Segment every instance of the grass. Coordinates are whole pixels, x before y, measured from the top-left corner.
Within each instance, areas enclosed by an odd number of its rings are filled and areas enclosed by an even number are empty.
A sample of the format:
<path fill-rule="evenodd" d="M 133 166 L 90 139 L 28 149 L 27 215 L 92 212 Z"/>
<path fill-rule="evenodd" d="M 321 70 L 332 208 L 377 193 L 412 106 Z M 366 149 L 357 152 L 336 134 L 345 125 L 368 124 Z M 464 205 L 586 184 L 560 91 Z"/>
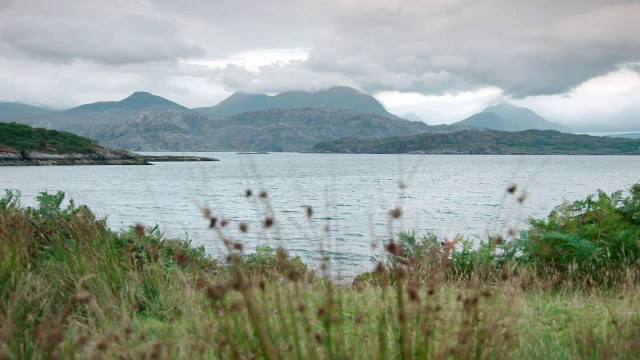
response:
<path fill-rule="evenodd" d="M 554 248 L 542 247 L 541 229 L 554 225 L 554 232 L 584 233 L 573 217 L 590 218 L 584 237 L 591 233 L 595 219 L 600 219 L 599 238 L 579 238 L 576 243 L 592 250 L 591 239 L 602 249 L 609 227 L 630 247 L 638 218 L 635 186 L 630 197 L 605 196 L 578 211 L 532 223 L 531 231 L 513 239 L 494 238 L 475 249 L 462 239 L 442 244 L 434 237 L 405 233 L 385 245 L 390 257 L 349 284 L 339 284 L 326 277 L 327 262 L 315 271 L 282 249 L 258 248 L 256 254 L 246 255 L 240 240 L 227 238 L 227 227 L 241 225 L 213 218 L 205 208 L 206 223 L 229 251 L 226 261 L 209 258 L 203 249 L 176 239 L 166 239 L 157 228 L 132 227 L 119 233 L 107 229 L 105 220 L 96 218 L 89 209 L 72 203 L 63 208 L 64 193 L 40 194 L 38 208 L 22 208 L 18 193 L 7 191 L 0 204 L 0 359 L 116 358 L 229 359 L 255 358 L 352 359 L 378 359 L 593 358 L 638 358 L 640 353 L 640 291 L 637 259 L 626 250 L 595 262 L 591 257 L 567 256 L 566 248 L 575 248 L 574 243 L 554 242 Z M 401 211 L 392 211 L 391 219 L 401 216 Z"/>

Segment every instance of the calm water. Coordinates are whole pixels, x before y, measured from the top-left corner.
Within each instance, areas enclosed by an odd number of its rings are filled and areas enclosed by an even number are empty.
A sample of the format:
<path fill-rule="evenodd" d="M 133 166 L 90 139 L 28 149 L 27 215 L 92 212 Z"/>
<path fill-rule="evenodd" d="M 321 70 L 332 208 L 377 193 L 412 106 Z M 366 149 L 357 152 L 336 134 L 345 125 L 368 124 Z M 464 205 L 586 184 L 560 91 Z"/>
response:
<path fill-rule="evenodd" d="M 150 226 L 157 224 L 170 236 L 188 237 L 196 244 L 203 244 L 211 254 L 223 257 L 221 243 L 207 227 L 208 223 L 202 218 L 200 208 L 208 207 L 217 215 L 231 220 L 227 235 L 245 243 L 249 252 L 258 244 L 282 246 L 310 263 L 317 263 L 321 250 L 331 257 L 331 269 L 337 275 L 349 276 L 371 268 L 370 258 L 382 251 L 378 244 L 403 229 L 414 229 L 419 233 L 432 232 L 446 238 L 461 234 L 483 237 L 490 233 L 506 233 L 509 228 L 522 229 L 528 216 L 542 217 L 564 200 L 580 199 L 600 189 L 609 192 L 626 188 L 640 180 L 640 157 L 590 156 L 459 156 L 295 154 L 243 155 L 232 153 L 198 153 L 196 155 L 218 157 L 220 162 L 190 163 L 159 163 L 153 166 L 71 166 L 49 167 L 0 167 L 0 188 L 20 189 L 24 205 L 32 205 L 38 192 L 62 190 L 78 204 L 88 204 L 98 215 L 107 216 L 112 228 L 124 228 L 137 222 Z M 275 217 L 275 226 L 267 231 L 260 226 L 265 215 Z M 397 206 L 403 210 L 403 216 L 391 224 L 388 213 Z M 245 189 L 268 192 L 268 198 L 245 197 Z M 240 220 L 249 223 L 249 234 L 241 234 L 237 229 Z M 505 190 L 511 182 L 519 185 L 516 196 L 508 195 Z M 305 206 L 314 208 L 314 217 L 310 222 L 305 215 Z M 525 190 L 528 198 L 522 205 L 515 198 Z"/>

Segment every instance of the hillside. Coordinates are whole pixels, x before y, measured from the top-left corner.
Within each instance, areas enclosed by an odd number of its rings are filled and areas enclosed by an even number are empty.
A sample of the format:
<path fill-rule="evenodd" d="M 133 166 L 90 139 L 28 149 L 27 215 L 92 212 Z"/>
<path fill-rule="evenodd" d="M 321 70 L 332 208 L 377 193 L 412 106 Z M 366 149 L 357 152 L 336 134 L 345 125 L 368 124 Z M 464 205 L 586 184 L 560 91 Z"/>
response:
<path fill-rule="evenodd" d="M 123 123 L 108 124 L 85 131 L 84 135 L 92 138 L 109 147 L 133 150 L 209 151 L 214 150 L 253 151 L 308 151 L 318 142 L 338 139 L 342 137 L 357 136 L 365 138 L 408 135 L 430 131 L 431 127 L 421 122 L 413 122 L 398 118 L 392 119 L 377 115 L 360 113 L 352 110 L 307 107 L 302 109 L 267 109 L 246 112 L 222 119 L 213 120 L 199 114 L 189 112 L 175 111 L 141 113 Z"/>
<path fill-rule="evenodd" d="M 559 154 L 578 155 L 607 154 L 618 155 L 627 154 L 640 155 L 640 140 L 634 139 L 617 139 L 584 135 L 567 134 L 551 130 L 529 130 L 517 132 L 507 132 L 492 130 L 482 131 L 462 131 L 453 133 L 439 134 L 430 133 L 404 137 L 392 137 L 377 139 L 343 138 L 335 141 L 316 144 L 311 151 L 318 152 L 349 153 L 415 153 L 438 154 L 480 154 L 503 155 L 511 154 L 544 155 Z"/>
<path fill-rule="evenodd" d="M 606 135 L 607 137 L 616 138 L 623 138 L 640 139 L 640 133 L 624 133 L 620 134 L 614 134 Z"/>
<path fill-rule="evenodd" d="M 290 91 L 271 96 L 264 94 L 248 94 L 237 92 L 215 106 L 192 109 L 213 118 L 221 118 L 249 111 L 266 109 L 281 108 L 289 109 L 294 108 L 317 107 L 327 107 L 335 109 L 345 109 L 392 118 L 397 118 L 388 112 L 376 99 L 369 95 L 349 87 L 334 87 L 324 90 L 315 92 L 297 91 Z"/>
<path fill-rule="evenodd" d="M 554 130 L 566 133 L 573 133 L 573 131 L 557 123 L 550 122 L 529 109 L 508 104 L 503 103 L 485 108 L 482 112 L 471 116 L 461 121 L 454 123 L 454 125 L 467 125 L 502 131 L 521 131 L 530 129 L 547 130 Z"/>
<path fill-rule="evenodd" d="M 0 116 L 7 115 L 24 115 L 43 114 L 50 113 L 51 110 L 36 106 L 21 103 L 11 102 L 0 102 Z"/>

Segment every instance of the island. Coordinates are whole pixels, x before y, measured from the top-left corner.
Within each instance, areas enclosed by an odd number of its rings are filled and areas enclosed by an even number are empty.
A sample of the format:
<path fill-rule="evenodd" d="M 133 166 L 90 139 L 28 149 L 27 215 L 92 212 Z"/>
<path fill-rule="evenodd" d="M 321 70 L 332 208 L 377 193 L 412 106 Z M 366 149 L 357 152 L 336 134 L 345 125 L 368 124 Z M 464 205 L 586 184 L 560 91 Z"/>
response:
<path fill-rule="evenodd" d="M 59 165 L 150 165 L 154 162 L 211 161 L 220 161 L 216 158 L 189 156 L 152 155 L 143 155 L 121 150 L 115 150 L 102 147 L 93 140 L 67 132 L 40 128 L 33 128 L 27 125 L 12 123 L 0 123 L 0 166 Z"/>

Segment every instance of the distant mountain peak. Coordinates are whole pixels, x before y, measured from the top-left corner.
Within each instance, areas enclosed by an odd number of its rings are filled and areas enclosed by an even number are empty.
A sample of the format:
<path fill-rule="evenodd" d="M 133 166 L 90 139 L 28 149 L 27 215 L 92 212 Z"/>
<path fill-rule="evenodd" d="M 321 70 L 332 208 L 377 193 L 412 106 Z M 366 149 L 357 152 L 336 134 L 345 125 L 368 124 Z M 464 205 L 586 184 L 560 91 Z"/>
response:
<path fill-rule="evenodd" d="M 264 94 L 248 94 L 237 91 L 215 106 L 194 109 L 194 110 L 216 118 L 220 118 L 248 111 L 267 109 L 283 108 L 287 109 L 313 107 L 327 107 L 335 109 L 344 109 L 379 115 L 389 118 L 397 118 L 391 114 L 372 96 L 353 88 L 342 86 L 338 86 L 312 92 L 308 91 L 288 91 L 272 96 Z"/>
<path fill-rule="evenodd" d="M 530 109 L 507 103 L 501 103 L 486 108 L 481 112 L 454 124 L 461 125 L 468 125 L 503 131 L 521 131 L 530 129 L 547 130 L 555 130 L 567 133 L 572 133 L 573 131 L 557 123 L 550 122 Z"/>
<path fill-rule="evenodd" d="M 117 101 L 99 102 L 82 105 L 78 107 L 67 110 L 68 112 L 81 113 L 94 113 L 120 111 L 152 111 L 175 110 L 189 110 L 183 106 L 157 95 L 143 91 L 136 91 L 123 100 Z"/>

